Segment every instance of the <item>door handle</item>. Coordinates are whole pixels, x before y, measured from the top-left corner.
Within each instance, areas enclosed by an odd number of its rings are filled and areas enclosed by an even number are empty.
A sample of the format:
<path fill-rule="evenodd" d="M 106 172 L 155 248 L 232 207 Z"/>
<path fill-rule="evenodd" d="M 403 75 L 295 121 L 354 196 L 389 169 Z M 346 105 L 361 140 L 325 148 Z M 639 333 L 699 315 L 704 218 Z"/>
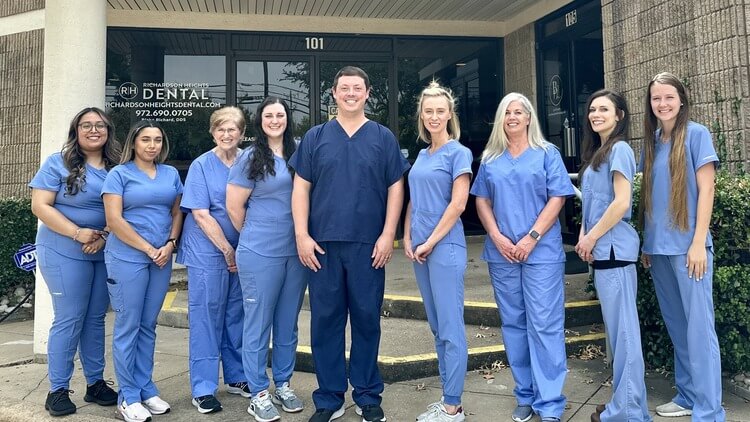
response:
<path fill-rule="evenodd" d="M 575 128 L 570 126 L 568 118 L 566 117 L 563 123 L 564 128 L 563 133 L 565 148 L 565 157 L 574 157 L 577 155 L 575 137 Z"/>

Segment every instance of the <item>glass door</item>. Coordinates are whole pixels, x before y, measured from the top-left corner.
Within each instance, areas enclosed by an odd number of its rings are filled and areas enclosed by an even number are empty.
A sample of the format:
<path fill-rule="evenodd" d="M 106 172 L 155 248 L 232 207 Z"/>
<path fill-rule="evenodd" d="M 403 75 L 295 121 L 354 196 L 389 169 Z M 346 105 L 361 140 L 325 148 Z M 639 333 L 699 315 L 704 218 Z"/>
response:
<path fill-rule="evenodd" d="M 586 103 L 590 94 L 604 87 L 603 47 L 601 25 L 600 4 L 595 1 L 583 2 L 579 0 L 538 25 L 537 33 L 539 37 L 538 74 L 538 109 L 540 121 L 545 137 L 559 148 L 568 172 L 575 175 L 578 171 L 581 163 L 583 125 L 586 123 L 587 116 Z M 573 201 L 568 201 L 561 215 L 562 228 L 564 240 L 569 243 L 576 243 L 578 234 L 578 226 L 575 218 L 580 212 Z"/>
<path fill-rule="evenodd" d="M 307 60 L 285 60 L 275 58 L 271 60 L 236 60 L 236 104 L 245 110 L 248 121 L 247 137 L 253 137 L 251 126 L 258 105 L 268 96 L 276 96 L 286 101 L 290 108 L 295 138 L 301 139 L 305 132 L 315 123 L 312 119 L 310 91 L 311 81 L 311 62 Z"/>

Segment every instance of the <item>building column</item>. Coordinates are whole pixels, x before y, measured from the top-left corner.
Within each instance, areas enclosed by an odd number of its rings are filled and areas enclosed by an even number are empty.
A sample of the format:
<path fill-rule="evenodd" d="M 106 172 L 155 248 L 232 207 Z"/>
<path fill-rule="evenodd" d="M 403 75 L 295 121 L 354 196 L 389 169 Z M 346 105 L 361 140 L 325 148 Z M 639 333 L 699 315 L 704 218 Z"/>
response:
<path fill-rule="evenodd" d="M 66 139 L 70 121 L 75 114 L 85 107 L 92 106 L 104 108 L 105 96 L 107 2 L 100 0 L 78 0 L 74 2 L 60 1 L 47 1 L 45 11 L 41 149 L 41 163 L 51 154 L 60 150 Z M 48 334 L 54 316 L 49 292 L 40 272 L 36 271 L 35 289 L 34 352 L 37 361 L 46 361 Z"/>

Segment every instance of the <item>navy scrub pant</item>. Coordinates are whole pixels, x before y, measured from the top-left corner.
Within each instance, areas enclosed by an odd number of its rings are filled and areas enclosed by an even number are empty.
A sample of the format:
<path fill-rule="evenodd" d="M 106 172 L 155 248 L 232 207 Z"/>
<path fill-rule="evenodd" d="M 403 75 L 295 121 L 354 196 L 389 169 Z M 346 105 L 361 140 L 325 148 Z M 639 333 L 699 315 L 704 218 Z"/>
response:
<path fill-rule="evenodd" d="M 381 334 L 380 313 L 384 294 L 385 268 L 373 269 L 372 264 L 372 244 L 352 242 L 323 242 L 319 244 L 325 251 L 325 255 L 317 255 L 322 267 L 318 272 L 310 272 L 309 289 L 311 312 L 311 344 L 319 388 L 312 394 L 316 409 L 337 410 L 344 402 L 344 396 L 348 388 L 345 354 L 345 331 L 348 315 L 351 326 L 351 343 L 348 378 L 353 388 L 353 400 L 358 406 L 379 405 L 384 386 L 377 364 L 377 360 Z"/>
<path fill-rule="evenodd" d="M 68 258 L 43 245 L 38 245 L 37 250 L 40 270 L 51 294 L 54 316 L 48 339 L 48 368 L 50 384 L 50 390 L 67 389 L 74 370 L 74 359 L 77 348 L 87 384 L 92 384 L 103 378 L 105 341 L 105 315 L 109 305 L 106 282 L 107 276 L 104 261 L 90 261 Z"/>

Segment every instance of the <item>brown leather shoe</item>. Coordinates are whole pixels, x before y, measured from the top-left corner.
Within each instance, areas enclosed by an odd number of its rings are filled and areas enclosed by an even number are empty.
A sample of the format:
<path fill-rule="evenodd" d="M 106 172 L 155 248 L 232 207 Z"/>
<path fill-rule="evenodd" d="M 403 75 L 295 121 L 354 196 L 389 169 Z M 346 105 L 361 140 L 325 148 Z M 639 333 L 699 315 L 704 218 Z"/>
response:
<path fill-rule="evenodd" d="M 601 405 L 597 405 L 595 409 L 597 414 L 600 414 L 604 412 L 605 410 L 605 405 L 599 404 Z"/>
<path fill-rule="evenodd" d="M 590 418 L 591 422 L 601 422 L 600 415 L 599 413 L 595 412 L 591 414 Z"/>

